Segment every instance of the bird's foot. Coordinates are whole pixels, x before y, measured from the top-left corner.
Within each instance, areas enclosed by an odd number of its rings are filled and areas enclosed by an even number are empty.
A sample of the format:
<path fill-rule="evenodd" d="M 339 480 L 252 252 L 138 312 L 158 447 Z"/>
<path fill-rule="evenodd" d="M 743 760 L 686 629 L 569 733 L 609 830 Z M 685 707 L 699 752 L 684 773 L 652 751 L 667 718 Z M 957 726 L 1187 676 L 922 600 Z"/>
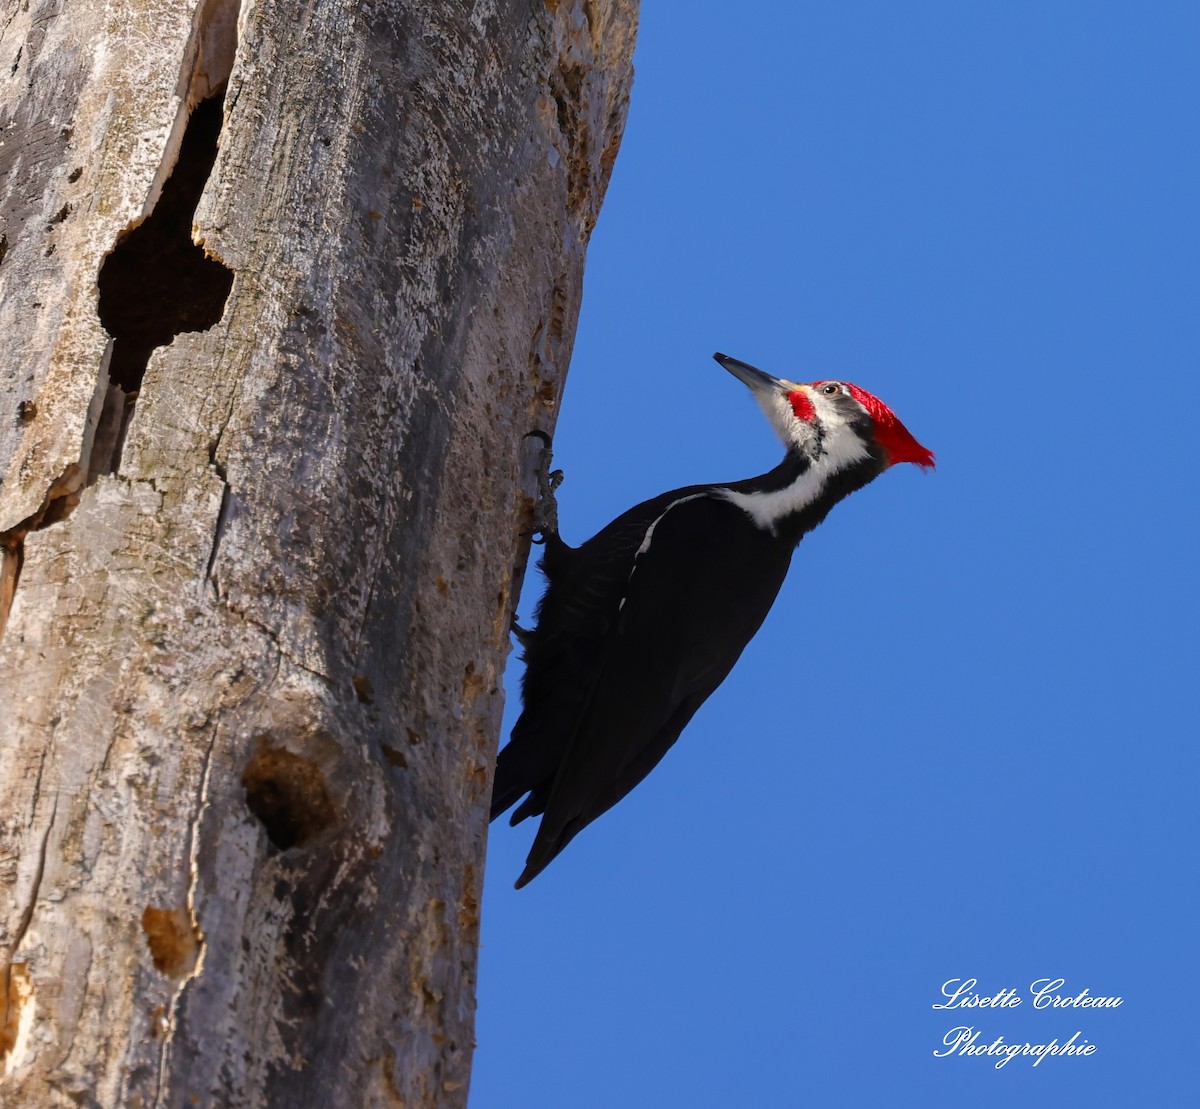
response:
<path fill-rule="evenodd" d="M 540 430 L 533 430 L 525 438 L 538 438 L 542 443 L 537 463 L 538 494 L 533 513 L 533 534 L 535 543 L 544 543 L 549 535 L 558 534 L 558 511 L 556 491 L 565 479 L 562 470 L 551 470 L 553 454 L 551 436 Z"/>
<path fill-rule="evenodd" d="M 514 614 L 511 620 L 510 627 L 511 632 L 523 649 L 528 648 L 534 636 L 534 630 L 521 627 L 517 621 L 517 616 Z"/>

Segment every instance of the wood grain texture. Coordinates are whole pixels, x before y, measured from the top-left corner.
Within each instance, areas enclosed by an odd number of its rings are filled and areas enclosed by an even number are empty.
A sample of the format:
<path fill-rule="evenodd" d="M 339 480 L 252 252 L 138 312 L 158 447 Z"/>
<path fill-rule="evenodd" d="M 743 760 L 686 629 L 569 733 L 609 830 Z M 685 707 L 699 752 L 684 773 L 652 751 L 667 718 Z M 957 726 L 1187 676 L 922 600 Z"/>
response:
<path fill-rule="evenodd" d="M 525 431 L 552 428 L 575 329 L 585 252 L 625 123 L 636 22 L 636 1 L 382 0 L 374 4 L 133 0 L 71 4 L 35 0 L 0 17 L 0 476 L 0 524 L 11 605 L 0 660 L 0 1105 L 464 1105 L 472 1050 L 479 893 L 512 598 L 524 560 L 533 482 Z M 135 398 L 109 388 L 110 340 L 98 314 L 96 281 L 105 256 L 153 210 L 173 169 L 191 110 L 227 78 L 219 151 L 195 215 L 192 237 L 234 274 L 220 322 L 154 350 Z M 132 412 L 121 446 L 112 406 Z"/>

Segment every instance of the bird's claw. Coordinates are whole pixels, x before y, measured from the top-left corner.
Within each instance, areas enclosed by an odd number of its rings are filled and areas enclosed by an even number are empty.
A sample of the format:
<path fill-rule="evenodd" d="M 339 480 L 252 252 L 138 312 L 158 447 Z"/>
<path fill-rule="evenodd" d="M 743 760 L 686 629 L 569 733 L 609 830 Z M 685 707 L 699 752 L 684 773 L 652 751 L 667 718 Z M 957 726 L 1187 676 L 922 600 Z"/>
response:
<path fill-rule="evenodd" d="M 510 627 L 511 632 L 522 648 L 528 648 L 532 640 L 534 632 L 530 629 L 523 628 L 518 624 L 516 615 L 514 614 L 511 620 Z"/>
<path fill-rule="evenodd" d="M 525 439 L 533 437 L 540 439 L 543 445 L 539 453 L 536 473 L 538 486 L 537 499 L 533 512 L 532 542 L 542 545 L 550 535 L 558 533 L 558 513 L 556 491 L 564 480 L 563 470 L 551 470 L 553 454 L 551 437 L 544 431 L 536 429 L 526 434 Z"/>

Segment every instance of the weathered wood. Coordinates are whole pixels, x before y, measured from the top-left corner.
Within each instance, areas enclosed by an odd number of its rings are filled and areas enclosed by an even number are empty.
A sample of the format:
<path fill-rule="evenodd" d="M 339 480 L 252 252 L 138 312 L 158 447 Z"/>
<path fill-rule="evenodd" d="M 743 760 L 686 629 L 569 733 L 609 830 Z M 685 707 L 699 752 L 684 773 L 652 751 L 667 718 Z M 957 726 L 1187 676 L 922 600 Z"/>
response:
<path fill-rule="evenodd" d="M 9 618 L 0 649 L 0 1101 L 9 1106 L 464 1104 L 472 1046 L 478 903 L 510 612 L 534 487 L 524 432 L 552 426 L 575 327 L 585 250 L 619 142 L 629 93 L 637 0 L 386 0 L 373 4 L 141 0 L 72 4 L 34 0 L 0 17 L 0 470 L 1 610 Z M 224 88 L 218 155 L 209 171 L 198 122 Z M 189 222 L 188 174 L 204 194 Z"/>

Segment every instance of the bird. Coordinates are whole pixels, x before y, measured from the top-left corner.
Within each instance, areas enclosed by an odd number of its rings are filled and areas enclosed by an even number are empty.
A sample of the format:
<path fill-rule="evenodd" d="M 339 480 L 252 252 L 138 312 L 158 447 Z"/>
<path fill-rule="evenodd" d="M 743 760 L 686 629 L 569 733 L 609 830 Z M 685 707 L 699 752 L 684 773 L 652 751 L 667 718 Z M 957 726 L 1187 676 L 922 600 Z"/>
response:
<path fill-rule="evenodd" d="M 782 462 L 762 476 L 721 484 L 695 485 L 666 492 L 631 508 L 578 547 L 571 547 L 558 535 L 556 504 L 540 537 L 545 549 L 539 565 L 547 581 L 531 630 L 514 627 L 523 649 L 522 711 L 496 763 L 490 817 L 493 821 L 518 802 L 509 824 L 541 817 L 517 890 L 537 876 L 581 830 L 623 798 L 653 770 L 706 699 L 718 688 L 766 617 L 782 585 L 800 539 L 823 521 L 835 504 L 898 463 L 931 469 L 936 461 L 880 399 L 842 379 L 799 383 L 773 376 L 745 362 L 717 352 L 716 362 L 747 386 L 786 448 Z M 556 481 L 541 486 L 552 497 Z"/>

